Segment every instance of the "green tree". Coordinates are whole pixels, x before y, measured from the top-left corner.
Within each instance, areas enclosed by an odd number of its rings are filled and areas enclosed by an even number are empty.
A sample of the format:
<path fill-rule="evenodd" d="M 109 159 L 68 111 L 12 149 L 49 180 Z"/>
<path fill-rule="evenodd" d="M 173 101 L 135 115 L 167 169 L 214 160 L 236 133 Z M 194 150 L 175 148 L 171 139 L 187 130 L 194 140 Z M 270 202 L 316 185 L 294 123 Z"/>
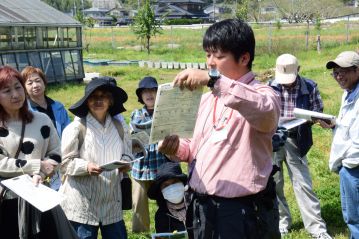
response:
<path fill-rule="evenodd" d="M 146 0 L 144 5 L 140 8 L 137 15 L 135 16 L 133 24 L 132 23 L 131 28 L 136 35 L 142 40 L 140 41 L 145 41 L 145 46 L 147 50 L 148 54 L 150 54 L 150 41 L 151 37 L 156 35 L 157 34 L 161 34 L 161 27 L 158 22 L 155 18 L 155 14 L 153 9 L 152 9 L 150 4 L 150 0 Z"/>
<path fill-rule="evenodd" d="M 236 13 L 236 17 L 246 21 L 248 18 L 248 0 L 239 0 L 237 6 Z"/>

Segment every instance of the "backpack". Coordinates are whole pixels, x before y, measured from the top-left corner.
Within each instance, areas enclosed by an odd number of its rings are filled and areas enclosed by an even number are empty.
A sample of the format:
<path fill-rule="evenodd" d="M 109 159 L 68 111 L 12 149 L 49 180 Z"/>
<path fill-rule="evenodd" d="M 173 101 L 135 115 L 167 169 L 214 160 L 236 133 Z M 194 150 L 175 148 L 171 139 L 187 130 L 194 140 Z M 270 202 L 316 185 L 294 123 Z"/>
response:
<path fill-rule="evenodd" d="M 131 210 L 132 208 L 132 183 L 127 172 L 122 172 L 123 176 L 121 182 L 122 204 L 122 209 L 125 210 Z M 125 137 L 125 131 L 123 126 L 122 123 L 117 120 L 113 118 L 112 117 L 112 122 L 113 122 L 118 133 L 123 142 L 124 146 L 123 147 L 124 152 L 126 152 L 126 148 L 128 149 L 127 150 L 131 151 L 132 146 L 131 145 L 131 141 L 126 138 L 128 137 Z M 78 137 L 79 141 L 78 147 L 79 151 L 84 141 L 84 138 L 86 134 L 87 126 L 86 118 L 80 118 L 79 123 L 79 133 Z M 123 196 L 126 195 L 126 197 Z"/>
<path fill-rule="evenodd" d="M 86 118 L 84 117 L 85 118 L 80 118 L 79 125 L 80 126 L 79 128 L 80 132 L 78 136 L 79 136 L 79 143 L 78 147 L 80 151 L 80 149 L 84 141 L 84 138 L 86 134 L 87 126 Z M 124 128 L 122 125 L 122 123 L 117 120 L 113 118 L 112 122 L 114 123 L 116 130 L 117 130 L 120 137 L 124 143 L 126 143 L 124 137 Z"/>

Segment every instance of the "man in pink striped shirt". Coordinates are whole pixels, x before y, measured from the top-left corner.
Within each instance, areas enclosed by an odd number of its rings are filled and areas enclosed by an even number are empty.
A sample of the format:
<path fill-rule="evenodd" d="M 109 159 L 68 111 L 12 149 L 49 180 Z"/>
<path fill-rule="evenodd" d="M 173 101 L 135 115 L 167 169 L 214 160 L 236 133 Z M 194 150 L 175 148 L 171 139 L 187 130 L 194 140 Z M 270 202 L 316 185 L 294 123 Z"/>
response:
<path fill-rule="evenodd" d="M 211 91 L 203 95 L 199 110 L 193 138 L 189 139 L 179 139 L 177 135 L 167 136 L 159 147 L 160 151 L 168 155 L 173 159 L 190 163 L 189 181 L 190 191 L 193 198 L 188 210 L 188 221 L 194 222 L 189 231 L 194 238 L 280 238 L 278 227 L 278 212 L 276 206 L 273 180 L 269 180 L 272 169 L 272 148 L 271 139 L 276 129 L 280 112 L 280 98 L 271 88 L 258 82 L 251 70 L 255 47 L 255 41 L 253 31 L 247 23 L 237 19 L 228 19 L 214 24 L 206 31 L 203 41 L 203 48 L 206 53 L 209 72 L 195 69 L 187 69 L 179 73 L 173 82 L 182 88 L 194 89 L 204 86 L 209 86 Z"/>

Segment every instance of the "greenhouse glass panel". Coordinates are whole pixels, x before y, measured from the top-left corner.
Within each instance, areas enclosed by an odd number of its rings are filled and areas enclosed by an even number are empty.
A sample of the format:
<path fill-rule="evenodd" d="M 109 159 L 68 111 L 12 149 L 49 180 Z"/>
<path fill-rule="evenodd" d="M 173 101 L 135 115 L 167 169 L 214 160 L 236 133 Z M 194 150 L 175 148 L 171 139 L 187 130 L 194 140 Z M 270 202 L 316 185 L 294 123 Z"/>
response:
<path fill-rule="evenodd" d="M 53 71 L 53 66 L 51 58 L 51 54 L 48 52 L 41 52 L 41 57 L 43 68 L 43 72 L 46 74 L 48 82 L 52 82 L 55 81 L 54 70 Z"/>
<path fill-rule="evenodd" d="M 68 28 L 68 37 L 69 47 L 77 47 L 77 35 L 76 28 L 74 27 L 72 28 Z"/>
<path fill-rule="evenodd" d="M 36 31 L 35 27 L 25 27 L 24 30 L 25 44 L 25 48 L 28 49 L 35 49 L 36 47 Z"/>
<path fill-rule="evenodd" d="M 74 66 L 73 65 L 72 58 L 70 52 L 71 51 L 63 51 L 61 52 L 65 68 L 65 73 L 67 77 L 67 79 L 71 79 L 75 78 Z"/>
<path fill-rule="evenodd" d="M 58 48 L 59 44 L 58 39 L 58 35 L 57 28 L 53 27 L 48 27 L 48 47 L 51 48 Z"/>
<path fill-rule="evenodd" d="M 56 81 L 58 81 L 65 80 L 64 69 L 64 68 L 61 55 L 60 52 L 51 52 L 52 57 L 53 65 L 54 68 Z"/>
<path fill-rule="evenodd" d="M 67 41 L 65 41 L 66 35 L 65 37 L 65 32 L 67 33 L 64 28 L 60 27 L 58 29 L 58 37 L 59 47 L 67 47 Z"/>
<path fill-rule="evenodd" d="M 25 47 L 24 36 L 23 27 L 21 26 L 17 27 L 12 27 L 12 45 L 13 49 L 24 49 Z"/>
<path fill-rule="evenodd" d="M 72 50 L 74 51 L 71 51 L 75 73 L 75 75 L 79 78 L 82 74 L 83 71 L 82 68 L 80 53 L 80 51 L 76 50 Z"/>
<path fill-rule="evenodd" d="M 44 43 L 44 35 L 42 34 L 45 34 L 46 30 L 46 28 L 38 27 L 36 27 L 36 48 L 44 48 L 44 44 L 45 44 L 46 46 L 47 42 Z"/>
<path fill-rule="evenodd" d="M 41 53 L 35 52 L 31 52 L 29 53 L 29 57 L 30 65 L 31 65 L 38 68 L 42 69 L 42 65 L 41 63 L 40 56 L 39 54 Z"/>
<path fill-rule="evenodd" d="M 11 28 L 9 27 L 0 27 L 0 50 L 6 50 L 11 49 Z"/>
<path fill-rule="evenodd" d="M 18 70 L 21 71 L 27 66 L 29 65 L 29 61 L 28 58 L 27 53 L 16 53 L 16 61 L 18 65 Z"/>
<path fill-rule="evenodd" d="M 3 54 L 2 57 L 3 64 L 6 65 L 12 66 L 13 68 L 17 68 L 16 62 L 15 59 L 15 55 L 13 54 Z"/>

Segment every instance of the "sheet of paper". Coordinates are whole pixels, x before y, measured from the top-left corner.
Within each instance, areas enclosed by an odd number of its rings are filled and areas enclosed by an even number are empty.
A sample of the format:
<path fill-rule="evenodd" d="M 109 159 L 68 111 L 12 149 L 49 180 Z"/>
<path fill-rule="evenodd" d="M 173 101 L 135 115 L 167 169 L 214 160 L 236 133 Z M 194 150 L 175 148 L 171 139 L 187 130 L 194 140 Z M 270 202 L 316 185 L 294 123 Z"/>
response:
<path fill-rule="evenodd" d="M 294 110 L 293 112 L 296 118 L 298 118 L 305 119 L 309 121 L 313 121 L 315 119 L 320 119 L 328 121 L 332 123 L 335 123 L 336 117 L 332 115 L 307 110 L 298 108 L 294 108 Z"/>
<path fill-rule="evenodd" d="M 187 89 L 182 90 L 178 87 L 174 87 L 172 83 L 167 83 L 159 86 L 157 93 L 152 124 L 150 139 L 150 144 L 155 143 L 165 138 L 165 136 L 175 134 L 183 138 L 189 138 L 193 136 L 193 132 L 196 121 L 199 106 L 202 95 L 203 89 L 191 91 Z"/>
<path fill-rule="evenodd" d="M 115 169 L 126 167 L 130 166 L 132 163 L 138 160 L 140 160 L 144 158 L 143 156 L 135 159 L 134 160 L 132 156 L 126 155 L 125 157 L 123 154 L 121 160 L 114 160 L 110 162 L 106 163 L 102 165 L 100 165 L 100 168 L 105 171 L 111 171 Z M 125 160 L 123 159 L 127 157 L 128 160 Z"/>
<path fill-rule="evenodd" d="M 48 211 L 49 210 L 60 204 L 64 197 L 62 194 L 42 184 L 35 186 L 30 176 L 26 174 L 13 178 L 1 181 L 2 184 L 32 205 L 33 206 L 42 212 Z"/>
<path fill-rule="evenodd" d="M 280 117 L 278 126 L 286 128 L 288 130 L 296 127 L 307 122 L 307 120 L 305 119 L 289 118 L 281 118 Z"/>
<path fill-rule="evenodd" d="M 172 233 L 157 233 L 151 234 L 151 238 L 154 239 L 187 239 L 188 237 L 188 233 L 185 231 L 183 231 L 177 232 L 176 231 Z"/>

